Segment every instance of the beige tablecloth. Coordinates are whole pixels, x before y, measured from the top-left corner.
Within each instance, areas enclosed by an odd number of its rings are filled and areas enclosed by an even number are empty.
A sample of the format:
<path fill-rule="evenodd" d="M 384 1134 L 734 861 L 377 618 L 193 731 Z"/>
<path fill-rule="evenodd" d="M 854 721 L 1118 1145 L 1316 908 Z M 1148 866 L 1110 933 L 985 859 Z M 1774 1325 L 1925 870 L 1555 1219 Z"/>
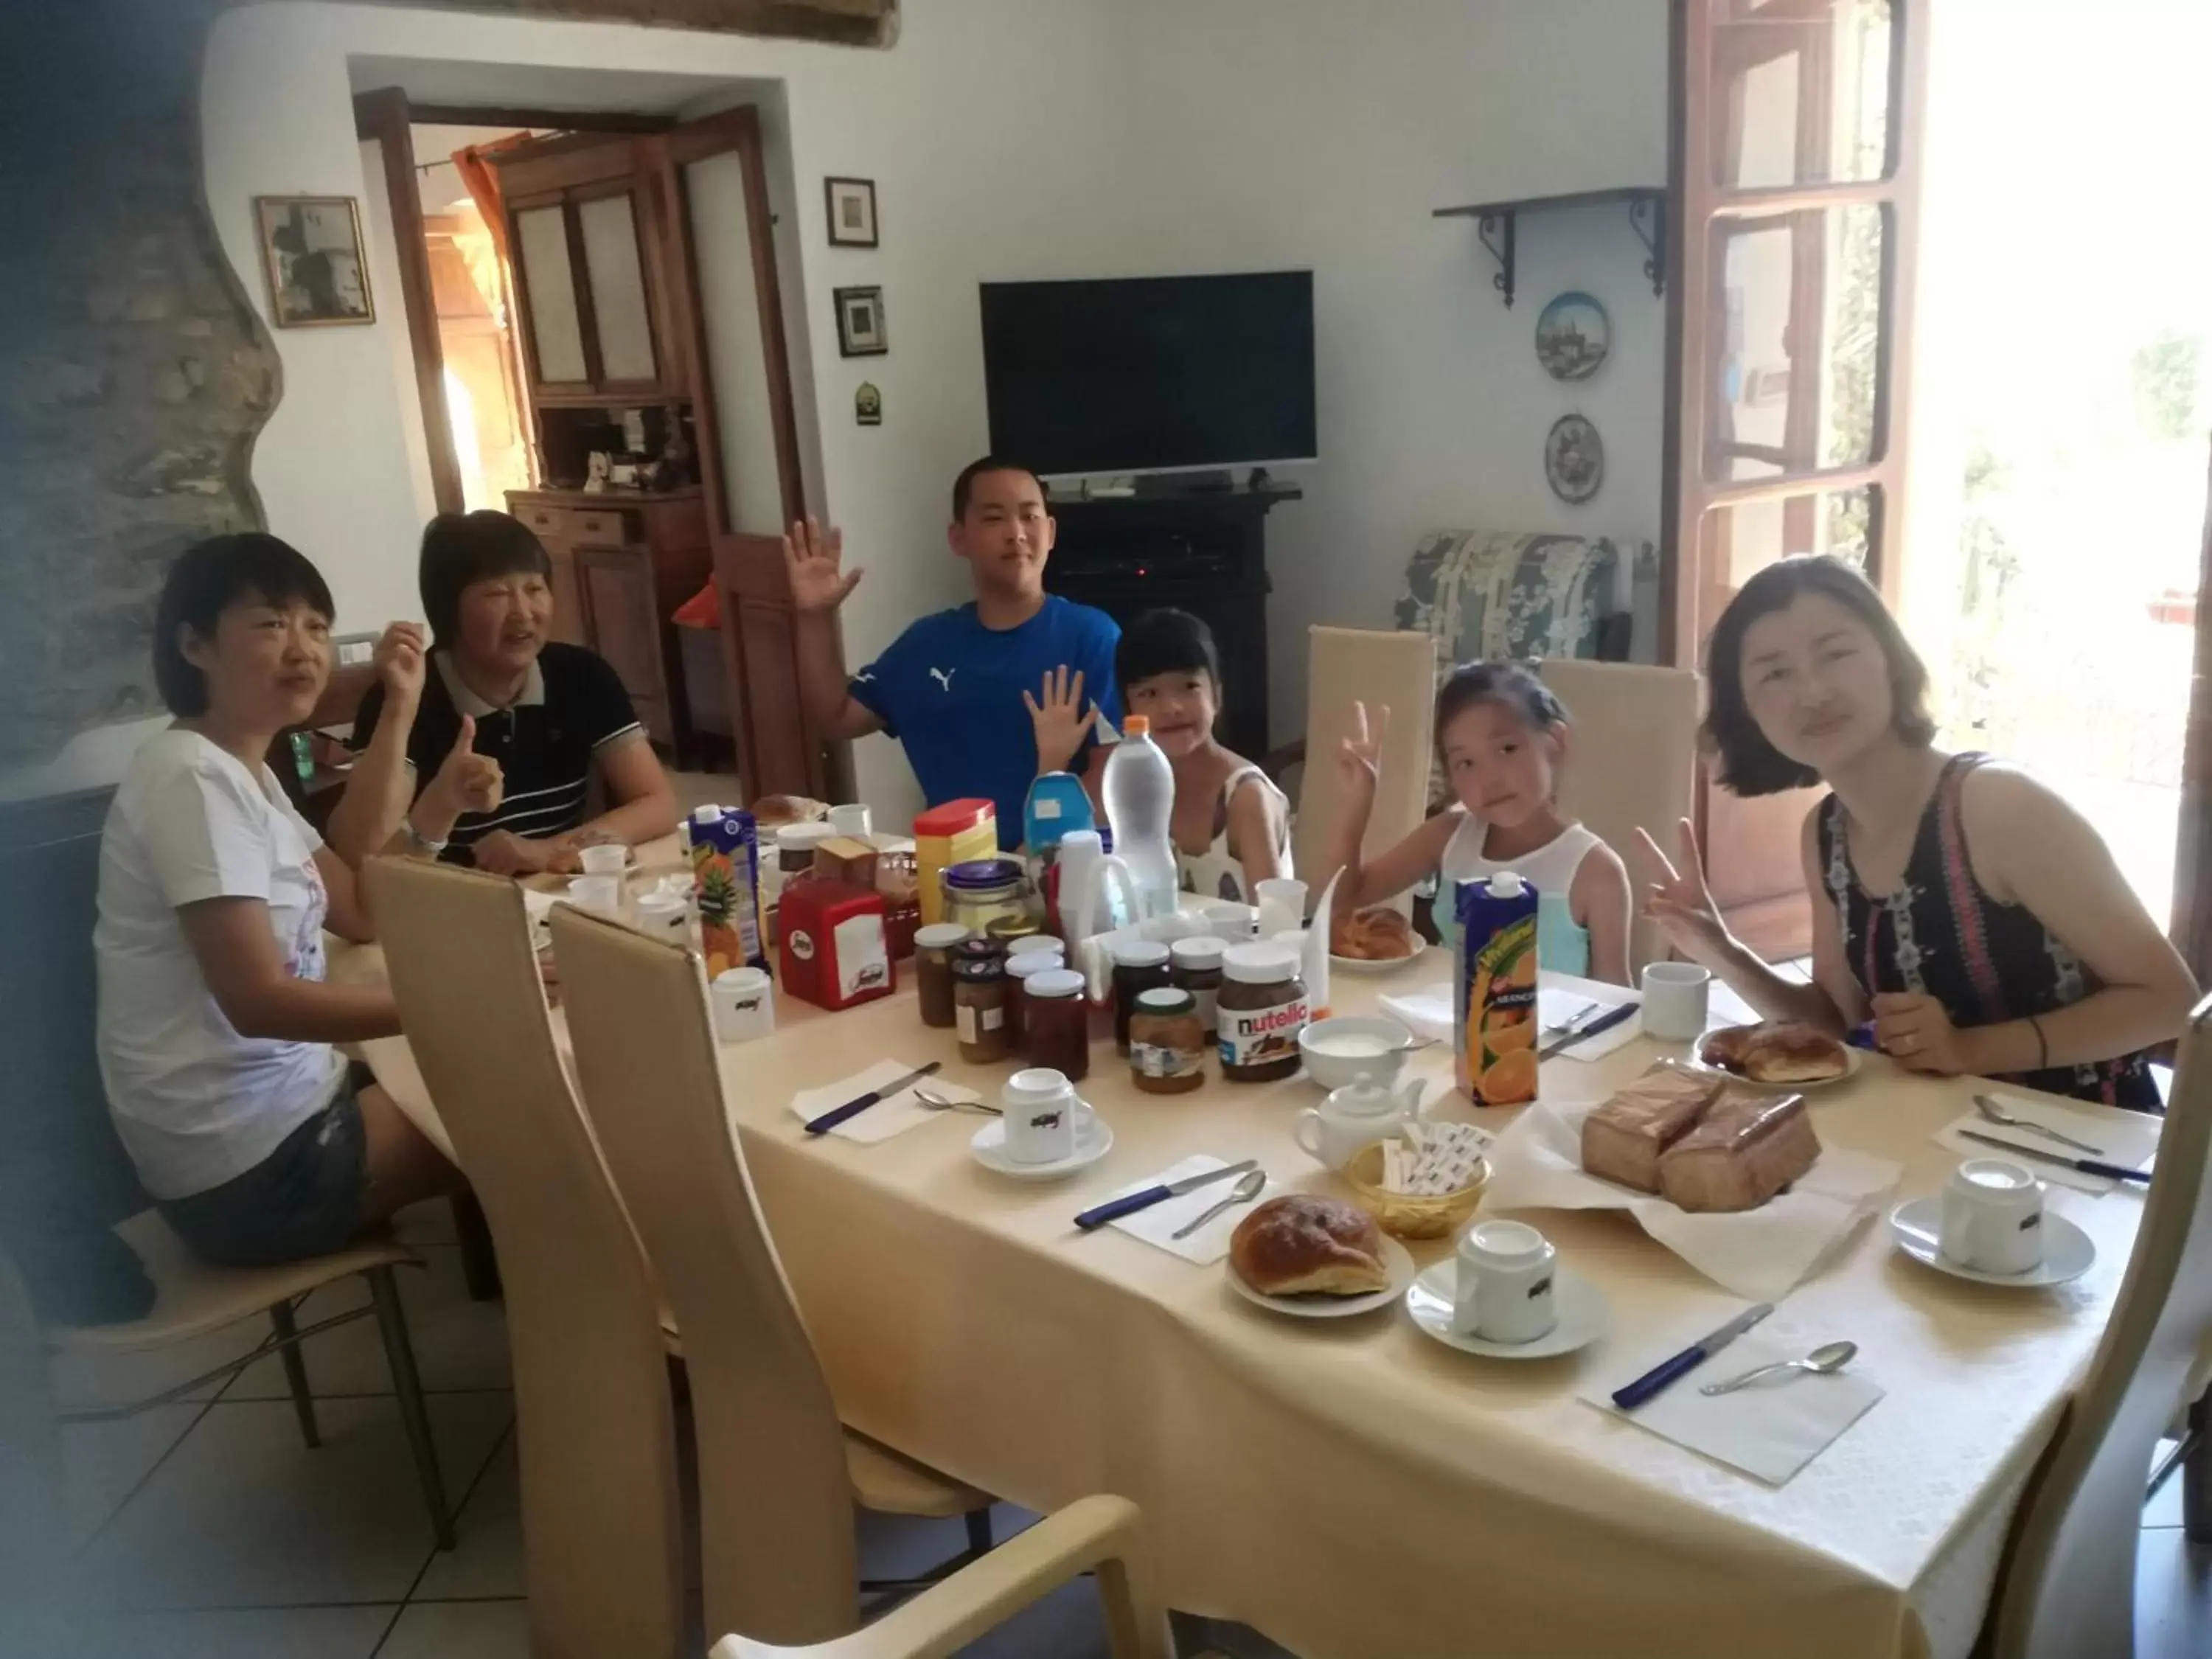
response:
<path fill-rule="evenodd" d="M 978 1166 L 967 1146 L 979 1119 L 953 1115 L 877 1146 L 805 1138 L 787 1104 L 794 1090 L 837 1080 L 878 1058 L 945 1059 L 949 1078 L 994 1091 L 1006 1068 L 971 1071 L 901 996 L 833 1017 L 786 1002 L 776 1037 L 723 1051 L 732 1114 L 778 1243 L 849 1424 L 1004 1498 L 1041 1510 L 1108 1490 L 1142 1505 L 1167 1598 L 1186 1611 L 1245 1620 L 1310 1659 L 1417 1659 L 1418 1656 L 1963 1656 L 1988 1603 L 2008 1518 L 2105 1322 L 2141 1212 L 2138 1196 L 2051 1191 L 2051 1205 L 2088 1230 L 2100 1253 L 2087 1277 L 2058 1291 L 1995 1291 L 1940 1275 L 1894 1253 L 1879 1219 L 1780 1305 L 1762 1334 L 1809 1343 L 1847 1335 L 1887 1397 L 1784 1488 L 1771 1489 L 1575 1400 L 1586 1374 L 1678 1349 L 1741 1306 L 1616 1214 L 1547 1212 L 1537 1217 L 1568 1264 L 1599 1284 L 1610 1308 L 1607 1334 L 1579 1355 L 1537 1364 L 1484 1362 L 1424 1337 L 1399 1308 L 1348 1321 L 1291 1320 L 1250 1305 L 1203 1269 L 1111 1229 L 1085 1236 L 1070 1224 L 1078 1209 L 1187 1155 L 1255 1158 L 1296 1186 L 1334 1188 L 1290 1139 L 1294 1112 L 1319 1097 L 1304 1080 L 1164 1097 L 1135 1093 L 1111 1049 L 1098 1049 L 1085 1091 L 1117 1136 L 1109 1158 L 1060 1186 L 1017 1185 Z M 1900 1162 L 1905 1197 L 1936 1191 L 1953 1160 L 1929 1136 L 1966 1106 L 1969 1085 L 1910 1078 L 1879 1057 L 1813 1104 L 1822 1139 Z M 1600 1096 L 1660 1052 L 1642 1039 L 1596 1063 L 1546 1062 L 1547 1097 Z M 441 1134 L 401 1039 L 369 1047 L 379 1075 L 421 1122 Z M 1340 1013 L 1421 981 L 1419 967 L 1402 979 L 1346 979 L 1332 988 Z M 1419 1074 L 1449 1083 L 1442 1048 L 1419 1056 Z"/>

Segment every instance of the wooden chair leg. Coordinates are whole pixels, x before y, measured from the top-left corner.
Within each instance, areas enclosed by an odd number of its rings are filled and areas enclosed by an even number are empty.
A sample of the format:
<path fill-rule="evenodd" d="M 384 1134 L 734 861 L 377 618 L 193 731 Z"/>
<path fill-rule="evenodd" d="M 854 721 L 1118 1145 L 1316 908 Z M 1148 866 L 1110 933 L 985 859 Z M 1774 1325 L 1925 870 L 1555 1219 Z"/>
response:
<path fill-rule="evenodd" d="M 492 1235 L 480 1206 L 471 1193 L 457 1194 L 450 1200 L 466 1291 L 472 1301 L 482 1302 L 498 1299 L 502 1291 Z"/>
<path fill-rule="evenodd" d="M 969 1550 L 973 1555 L 979 1558 L 990 1553 L 994 1547 L 994 1540 L 991 1512 L 988 1508 L 966 1512 L 963 1517 Z"/>
<path fill-rule="evenodd" d="M 311 1449 L 321 1445 L 313 1397 L 300 1345 L 293 1309 L 289 1303 L 280 1303 L 269 1309 L 269 1318 L 280 1344 L 278 1352 L 304 1443 Z"/>
<path fill-rule="evenodd" d="M 2212 1542 L 2212 1391 L 2191 1406 L 2188 1418 L 2194 1441 L 2181 1468 L 2183 1524 L 2185 1538 L 2194 1543 Z"/>
<path fill-rule="evenodd" d="M 366 1273 L 395 1390 L 438 1550 L 452 1550 L 455 1542 L 452 1515 L 444 1490 L 422 1387 L 392 1267 L 387 1264 L 368 1269 Z"/>

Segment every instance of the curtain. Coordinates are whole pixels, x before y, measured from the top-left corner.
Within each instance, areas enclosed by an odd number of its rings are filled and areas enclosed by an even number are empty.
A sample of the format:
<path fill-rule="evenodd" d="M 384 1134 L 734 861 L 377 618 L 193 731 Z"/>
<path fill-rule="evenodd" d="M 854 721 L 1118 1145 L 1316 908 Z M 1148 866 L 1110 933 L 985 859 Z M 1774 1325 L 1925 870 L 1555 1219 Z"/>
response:
<path fill-rule="evenodd" d="M 453 153 L 450 158 L 486 227 L 494 256 L 489 270 L 475 259 L 465 260 L 471 279 L 501 326 L 501 337 L 509 386 L 513 389 L 514 403 L 523 416 L 524 446 L 531 483 L 541 477 L 533 422 L 528 417 L 519 337 L 523 320 L 517 313 L 502 196 L 497 169 L 491 157 L 531 141 L 528 133 L 517 133 L 487 144 L 466 146 Z"/>

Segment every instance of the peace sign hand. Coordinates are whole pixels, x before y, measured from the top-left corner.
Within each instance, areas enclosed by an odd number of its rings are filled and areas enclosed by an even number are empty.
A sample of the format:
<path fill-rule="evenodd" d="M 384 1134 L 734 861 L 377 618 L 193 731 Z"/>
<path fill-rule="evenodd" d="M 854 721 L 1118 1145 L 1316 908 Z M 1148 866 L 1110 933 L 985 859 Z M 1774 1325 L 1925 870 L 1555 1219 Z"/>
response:
<path fill-rule="evenodd" d="M 1685 817 L 1679 823 L 1676 860 L 1670 860 L 1647 830 L 1638 828 L 1639 861 L 1647 878 L 1642 913 L 1657 924 L 1670 943 L 1691 960 L 1706 963 L 1725 948 L 1729 938 L 1703 872 L 1702 858 L 1692 822 Z"/>
<path fill-rule="evenodd" d="M 1389 705 L 1376 705 L 1371 728 L 1366 704 L 1354 702 L 1352 731 L 1341 741 L 1337 759 L 1340 775 L 1351 799 L 1370 805 L 1378 785 L 1382 752 L 1387 740 L 1390 715 Z"/>

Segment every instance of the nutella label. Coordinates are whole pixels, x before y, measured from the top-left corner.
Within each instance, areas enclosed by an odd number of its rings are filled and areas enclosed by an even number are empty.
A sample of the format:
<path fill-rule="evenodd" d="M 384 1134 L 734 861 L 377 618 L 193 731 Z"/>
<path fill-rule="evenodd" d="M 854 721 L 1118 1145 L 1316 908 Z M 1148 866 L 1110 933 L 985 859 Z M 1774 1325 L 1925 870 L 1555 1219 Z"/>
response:
<path fill-rule="evenodd" d="M 1217 1008 L 1218 1049 L 1221 1064 L 1231 1067 L 1261 1066 L 1297 1054 L 1298 1036 L 1310 1018 L 1310 1005 L 1307 998 L 1301 996 L 1283 1002 L 1255 1009 Z"/>
<path fill-rule="evenodd" d="M 1202 1050 L 1181 1050 L 1164 1046 L 1133 1042 L 1129 1048 L 1130 1063 L 1135 1073 L 1150 1079 L 1176 1079 L 1195 1074 L 1202 1069 Z"/>

